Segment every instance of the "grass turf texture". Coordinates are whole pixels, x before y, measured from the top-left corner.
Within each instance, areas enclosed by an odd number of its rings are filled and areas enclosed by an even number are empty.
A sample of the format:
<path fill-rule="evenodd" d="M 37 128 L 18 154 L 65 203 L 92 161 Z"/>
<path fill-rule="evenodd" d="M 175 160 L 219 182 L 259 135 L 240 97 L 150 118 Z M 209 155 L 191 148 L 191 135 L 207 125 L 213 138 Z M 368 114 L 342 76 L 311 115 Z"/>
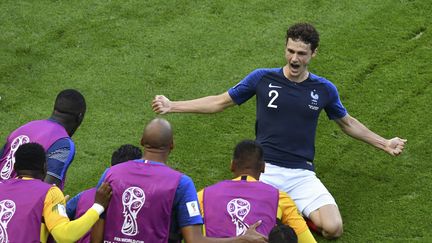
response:
<path fill-rule="evenodd" d="M 124 143 L 138 144 L 145 123 L 154 117 L 150 104 L 154 94 L 164 94 L 174 100 L 187 99 L 224 92 L 255 68 L 284 66 L 284 37 L 287 26 L 299 21 L 312 22 L 321 33 L 321 43 L 318 56 L 311 63 L 310 70 L 333 81 L 338 87 L 342 101 L 350 113 L 372 129 L 385 137 L 400 136 L 409 140 L 406 150 L 402 156 L 395 158 L 347 137 L 323 114 L 320 119 L 316 142 L 316 159 L 317 173 L 338 202 L 344 221 L 344 234 L 339 242 L 432 242 L 432 230 L 430 194 L 432 187 L 430 135 L 432 131 L 430 105 L 432 94 L 432 68 L 430 62 L 432 55 L 431 17 L 432 7 L 429 0 L 419 1 L 212 1 L 4 1 L 0 2 L 0 138 L 3 142 L 9 132 L 29 120 L 49 117 L 55 96 L 61 89 L 73 87 L 79 89 L 87 99 L 88 111 L 81 127 L 74 136 L 77 152 L 74 162 L 69 170 L 65 192 L 71 195 L 95 185 L 101 174 L 108 165 L 112 151 Z M 171 166 L 184 172 L 194 179 L 197 189 L 230 177 L 229 166 L 233 146 L 241 139 L 254 137 L 255 101 L 251 100 L 245 104 L 214 115 L 172 114 L 164 116 L 174 125 L 176 146 L 169 160 Z M 317 241 L 326 242 L 323 238 L 317 236 Z"/>

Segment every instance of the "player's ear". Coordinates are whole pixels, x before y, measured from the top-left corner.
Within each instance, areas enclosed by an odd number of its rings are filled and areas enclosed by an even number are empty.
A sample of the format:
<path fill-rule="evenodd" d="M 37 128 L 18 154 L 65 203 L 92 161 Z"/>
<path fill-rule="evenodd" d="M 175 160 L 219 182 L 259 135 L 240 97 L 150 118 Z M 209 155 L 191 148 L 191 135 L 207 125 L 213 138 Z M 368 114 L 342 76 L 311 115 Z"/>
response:
<path fill-rule="evenodd" d="M 235 171 L 235 165 L 233 160 L 231 160 L 230 171 L 233 172 Z"/>
<path fill-rule="evenodd" d="M 84 114 L 82 113 L 80 113 L 76 115 L 76 122 L 79 124 L 81 124 L 83 120 L 84 116 Z"/>
<path fill-rule="evenodd" d="M 318 47 L 316 48 L 315 49 L 312 53 L 312 57 L 315 57 L 317 55 L 318 51 Z"/>
<path fill-rule="evenodd" d="M 174 149 L 175 145 L 174 144 L 174 140 L 172 140 L 170 146 L 170 150 L 172 151 Z"/>

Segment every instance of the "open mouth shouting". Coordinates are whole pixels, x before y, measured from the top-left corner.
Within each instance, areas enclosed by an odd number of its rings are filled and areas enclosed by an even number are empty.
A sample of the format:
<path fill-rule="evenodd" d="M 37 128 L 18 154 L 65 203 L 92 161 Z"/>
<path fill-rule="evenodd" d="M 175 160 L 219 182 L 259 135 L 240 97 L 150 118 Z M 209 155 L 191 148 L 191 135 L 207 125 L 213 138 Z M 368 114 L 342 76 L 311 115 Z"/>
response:
<path fill-rule="evenodd" d="M 298 74 L 300 70 L 299 70 L 301 66 L 300 64 L 296 63 L 290 63 L 290 66 L 289 64 L 291 72 L 294 73 Z"/>
<path fill-rule="evenodd" d="M 300 66 L 300 64 L 298 64 L 290 63 L 291 68 L 294 69 L 298 69 Z"/>

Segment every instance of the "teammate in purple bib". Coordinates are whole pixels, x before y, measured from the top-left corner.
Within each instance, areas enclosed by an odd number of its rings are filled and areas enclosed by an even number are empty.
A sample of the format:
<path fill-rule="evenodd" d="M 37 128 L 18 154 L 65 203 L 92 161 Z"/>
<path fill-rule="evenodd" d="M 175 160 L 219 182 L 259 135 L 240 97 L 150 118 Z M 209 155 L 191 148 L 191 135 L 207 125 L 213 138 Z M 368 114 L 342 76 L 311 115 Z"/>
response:
<path fill-rule="evenodd" d="M 304 216 L 310 218 L 320 232 L 327 238 L 339 238 L 343 232 L 342 219 L 334 198 L 314 173 L 315 134 L 320 112 L 324 110 L 329 118 L 335 121 L 345 133 L 352 137 L 372 145 L 394 156 L 399 155 L 403 150 L 406 140 L 397 137 L 389 139 L 384 138 L 371 131 L 356 119 L 349 115 L 341 102 L 335 85 L 326 79 L 308 71 L 308 65 L 312 58 L 316 56 L 319 42 L 319 34 L 312 25 L 305 23 L 299 23 L 290 27 L 287 32 L 285 47 L 286 65 L 280 68 L 273 68 L 257 69 L 252 72 L 236 85 L 223 94 L 184 101 L 171 101 L 163 95 L 157 95 L 152 104 L 153 110 L 158 113 L 179 112 L 204 113 L 215 113 L 236 105 L 240 105 L 256 95 L 256 140 L 263 146 L 266 165 L 266 172 L 259 179 L 288 193 L 296 203 L 298 208 Z"/>
<path fill-rule="evenodd" d="M 67 202 L 66 210 L 68 217 L 72 220 L 80 217 L 93 205 L 94 199 L 96 192 L 96 186 L 95 188 L 91 188 L 81 192 Z M 113 166 L 123 162 L 136 159 L 140 159 L 142 156 L 142 151 L 138 147 L 128 144 L 120 146 L 117 150 L 113 152 L 111 159 L 111 166 Z M 77 243 L 87 243 L 91 242 L 91 231 L 88 231 Z"/>
<path fill-rule="evenodd" d="M 171 151 L 174 147 L 173 137 L 171 125 L 165 119 L 154 119 L 145 128 L 141 143 L 144 148 L 144 154 L 142 159 L 128 161 L 109 168 L 102 176 L 101 181 L 109 182 L 113 189 L 113 196 L 102 224 L 98 222 L 98 227 L 104 227 L 104 229 L 95 229 L 95 232 L 104 232 L 98 239 L 108 243 L 121 242 L 150 242 L 155 243 L 178 242 L 181 238 L 173 240 L 170 235 L 179 231 L 186 242 L 190 243 L 197 242 L 265 242 L 264 237 L 255 231 L 258 224 L 252 225 L 250 230 L 245 235 L 235 238 L 221 239 L 205 238 L 201 232 L 202 219 L 200 213 L 195 187 L 192 180 L 187 176 L 170 168 L 165 164 Z"/>
<path fill-rule="evenodd" d="M 93 199 L 92 205 L 79 219 L 70 222 L 65 211 L 64 203 L 65 199 L 63 194 L 58 187 L 46 183 L 42 181 L 46 174 L 46 155 L 43 147 L 36 143 L 26 143 L 19 147 L 14 155 L 16 160 L 14 167 L 17 174 L 17 178 L 11 178 L 0 182 L 0 242 L 46 242 L 48 237 L 48 233 L 51 233 L 55 240 L 59 242 L 75 242 L 92 227 L 107 206 L 111 193 L 111 188 L 106 183 L 99 188 Z"/>
<path fill-rule="evenodd" d="M 262 224 L 256 230 L 265 235 L 269 235 L 272 230 L 276 225 L 279 222 L 293 229 L 296 235 L 299 243 L 315 243 L 315 240 L 308 228 L 303 218 L 299 213 L 294 203 L 285 192 L 280 191 L 274 187 L 265 183 L 258 181 L 265 168 L 265 163 L 263 159 L 263 149 L 256 141 L 248 140 L 244 140 L 236 145 L 231 163 L 231 169 L 235 179 L 222 181 L 213 185 L 209 186 L 198 192 L 198 198 L 200 202 L 201 212 L 204 218 L 205 232 L 207 236 L 218 237 L 230 237 L 243 234 L 250 224 L 258 220 L 262 220 Z"/>
<path fill-rule="evenodd" d="M 47 165 L 48 172 L 44 180 L 51 184 L 55 184 L 62 190 L 66 179 L 66 173 L 75 155 L 75 147 L 71 137 L 82 122 L 86 109 L 86 105 L 84 97 L 77 90 L 68 89 L 60 92 L 57 96 L 52 114 L 49 119 L 32 121 L 20 127 L 11 133 L 7 138 L 6 143 L 0 151 L 0 181 L 12 178 L 17 174 L 13 169 L 15 161 L 14 155 L 18 148 L 23 144 L 31 142 L 36 142 L 42 145 L 46 152 L 48 160 Z"/>

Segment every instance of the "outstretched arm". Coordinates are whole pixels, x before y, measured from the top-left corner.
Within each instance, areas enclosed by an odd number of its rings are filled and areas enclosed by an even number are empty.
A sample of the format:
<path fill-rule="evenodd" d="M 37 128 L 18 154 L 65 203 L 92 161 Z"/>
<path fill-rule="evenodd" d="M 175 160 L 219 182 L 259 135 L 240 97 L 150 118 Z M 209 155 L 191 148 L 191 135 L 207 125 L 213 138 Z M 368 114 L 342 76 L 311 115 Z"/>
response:
<path fill-rule="evenodd" d="M 372 145 L 384 151 L 393 156 L 397 156 L 397 155 L 401 154 L 407 141 L 406 139 L 402 139 L 397 137 L 390 139 L 386 139 L 373 132 L 356 119 L 348 114 L 342 118 L 335 120 L 338 125 L 339 125 L 343 132 L 352 137 Z"/>
<path fill-rule="evenodd" d="M 219 95 L 212 96 L 208 96 L 196 99 L 184 101 L 171 101 L 166 97 L 162 95 L 156 95 L 152 103 L 153 111 L 157 113 L 162 114 L 173 112 L 199 113 L 214 113 L 223 111 L 224 109 L 235 105 L 228 92 L 226 92 Z"/>

